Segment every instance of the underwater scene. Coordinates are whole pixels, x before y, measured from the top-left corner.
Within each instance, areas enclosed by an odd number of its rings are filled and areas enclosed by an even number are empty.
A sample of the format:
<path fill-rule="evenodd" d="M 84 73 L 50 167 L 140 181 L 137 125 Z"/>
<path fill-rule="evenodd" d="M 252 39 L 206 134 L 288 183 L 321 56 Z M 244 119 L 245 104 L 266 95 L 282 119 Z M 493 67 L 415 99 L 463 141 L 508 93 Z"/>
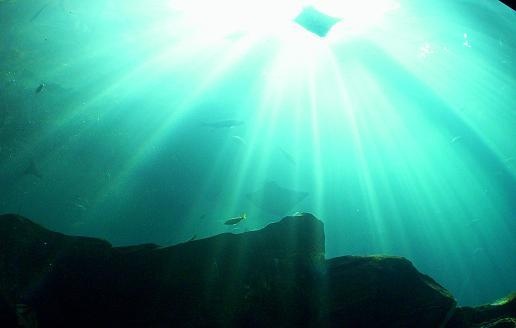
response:
<path fill-rule="evenodd" d="M 427 1 L 389 0 L 340 1 L 164 0 L 0 0 L 0 213 L 16 213 L 58 233 L 107 239 L 114 247 L 148 243 L 168 246 L 228 233 L 254 232 L 297 212 L 310 213 L 324 223 L 326 258 L 383 254 L 403 257 L 448 289 L 462 307 L 489 303 L 516 290 L 516 15 L 513 9 L 496 0 Z"/>

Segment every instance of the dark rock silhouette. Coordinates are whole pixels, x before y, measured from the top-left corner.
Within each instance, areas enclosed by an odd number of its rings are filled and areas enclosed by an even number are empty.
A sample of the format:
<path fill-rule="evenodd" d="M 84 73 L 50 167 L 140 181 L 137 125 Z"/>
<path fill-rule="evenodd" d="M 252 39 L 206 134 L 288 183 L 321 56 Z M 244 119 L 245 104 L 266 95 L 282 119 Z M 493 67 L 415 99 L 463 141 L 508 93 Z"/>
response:
<path fill-rule="evenodd" d="M 150 244 L 125 247 L 112 247 L 108 242 L 92 238 L 68 236 L 48 230 L 20 216 L 8 214 L 0 216 L 0 327 L 7 327 L 43 327 L 352 327 L 480 327 L 484 324 L 506 326 L 515 318 L 514 296 L 496 305 L 474 308 L 455 308 L 455 301 L 449 293 L 431 278 L 418 272 L 405 258 L 380 256 L 360 257 L 348 256 L 325 260 L 323 224 L 310 214 L 287 217 L 260 230 L 237 235 L 228 233 L 167 247 Z"/>
<path fill-rule="evenodd" d="M 361 257 L 347 256 L 328 260 L 328 281 L 330 293 L 330 320 L 335 326 L 352 327 L 441 327 L 445 324 L 455 307 L 456 303 L 451 294 L 442 287 L 431 278 L 418 272 L 408 259 L 399 257 L 377 256 Z"/>
<path fill-rule="evenodd" d="M 449 327 L 457 327 L 464 328 L 468 327 L 503 328 L 509 328 L 516 327 L 516 293 L 513 293 L 497 301 L 490 305 L 486 305 L 473 308 L 471 307 L 466 307 L 458 308 L 455 314 L 449 322 Z"/>
<path fill-rule="evenodd" d="M 516 10 L 516 6 L 515 5 L 512 1 L 506 0 L 499 0 L 503 3 L 509 7 L 514 10 Z"/>

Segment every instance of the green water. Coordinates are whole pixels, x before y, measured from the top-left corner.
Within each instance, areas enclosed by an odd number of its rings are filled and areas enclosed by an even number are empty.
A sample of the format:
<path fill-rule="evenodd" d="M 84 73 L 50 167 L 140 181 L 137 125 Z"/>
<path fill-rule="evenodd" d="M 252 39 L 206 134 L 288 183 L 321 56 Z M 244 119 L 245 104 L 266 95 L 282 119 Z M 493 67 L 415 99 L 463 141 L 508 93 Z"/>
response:
<path fill-rule="evenodd" d="M 320 10 L 343 19 L 322 39 L 292 21 L 307 1 L 226 1 L 37 0 L 0 0 L 0 212 L 17 212 L 59 232 L 105 238 L 116 245 L 149 242 L 168 245 L 229 231 L 237 233 L 257 229 L 296 211 L 312 212 L 325 223 L 327 256 L 387 254 L 406 256 L 421 270 L 449 289 L 462 305 L 488 303 L 516 289 L 516 13 L 498 1 L 369 1 L 358 7 L 349 1 L 314 1 Z M 305 192 L 309 195 L 296 202 L 286 192 L 260 192 L 272 182 L 289 191 Z M 224 220 L 246 213 L 248 218 L 234 227 L 224 226 Z M 24 174 L 32 160 L 40 176 Z M 235 120 L 233 127 L 216 127 L 226 120 Z"/>

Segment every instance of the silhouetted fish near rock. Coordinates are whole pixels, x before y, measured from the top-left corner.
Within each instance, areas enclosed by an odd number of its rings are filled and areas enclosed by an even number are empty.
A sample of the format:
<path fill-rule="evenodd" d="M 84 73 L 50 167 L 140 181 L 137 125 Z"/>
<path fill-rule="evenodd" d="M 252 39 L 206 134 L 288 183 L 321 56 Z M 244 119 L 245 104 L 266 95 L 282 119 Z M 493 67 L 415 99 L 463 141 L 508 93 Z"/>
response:
<path fill-rule="evenodd" d="M 237 224 L 243 220 L 246 219 L 246 215 L 245 213 L 240 216 L 229 219 L 223 223 L 226 225 L 233 225 Z"/>

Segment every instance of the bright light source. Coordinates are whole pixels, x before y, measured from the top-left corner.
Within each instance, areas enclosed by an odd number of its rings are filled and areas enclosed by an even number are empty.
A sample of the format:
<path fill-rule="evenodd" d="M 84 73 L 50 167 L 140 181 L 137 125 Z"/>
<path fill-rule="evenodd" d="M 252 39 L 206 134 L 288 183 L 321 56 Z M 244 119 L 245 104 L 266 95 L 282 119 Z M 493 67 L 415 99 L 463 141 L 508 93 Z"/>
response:
<path fill-rule="evenodd" d="M 216 2 L 201 0 L 170 0 L 169 7 L 180 15 L 193 34 L 209 40 L 217 39 L 250 33 L 254 35 L 275 35 L 290 36 L 294 33 L 298 33 L 302 30 L 294 28 L 296 22 L 319 36 L 324 36 L 335 23 L 341 22 L 339 29 L 347 34 L 356 34 L 365 31 L 379 22 L 385 13 L 399 7 L 398 3 L 393 0 L 331 0 L 311 1 L 289 0 L 276 1 L 236 0 L 221 0 Z M 314 19 L 314 15 L 306 15 L 307 8 L 323 16 Z M 308 24 L 312 28 L 307 28 Z"/>
<path fill-rule="evenodd" d="M 284 1 L 227 0 L 223 0 L 215 2 L 200 0 L 185 0 L 181 1 L 170 1 L 170 7 L 182 14 L 184 19 L 189 21 L 194 28 L 202 29 L 206 33 L 210 35 L 221 35 L 230 34 L 240 31 L 250 32 L 260 34 L 267 34 L 277 32 L 283 28 L 286 24 L 291 24 L 292 20 L 298 13 L 302 5 L 297 1 L 288 0 Z"/>
<path fill-rule="evenodd" d="M 363 0 L 359 1 L 353 0 L 323 0 L 318 2 L 317 3 L 317 8 L 322 11 L 336 17 L 342 19 L 341 30 L 346 30 L 347 33 L 356 34 L 365 32 L 372 27 L 380 23 L 385 14 L 400 7 L 398 1 L 388 0 Z"/>

